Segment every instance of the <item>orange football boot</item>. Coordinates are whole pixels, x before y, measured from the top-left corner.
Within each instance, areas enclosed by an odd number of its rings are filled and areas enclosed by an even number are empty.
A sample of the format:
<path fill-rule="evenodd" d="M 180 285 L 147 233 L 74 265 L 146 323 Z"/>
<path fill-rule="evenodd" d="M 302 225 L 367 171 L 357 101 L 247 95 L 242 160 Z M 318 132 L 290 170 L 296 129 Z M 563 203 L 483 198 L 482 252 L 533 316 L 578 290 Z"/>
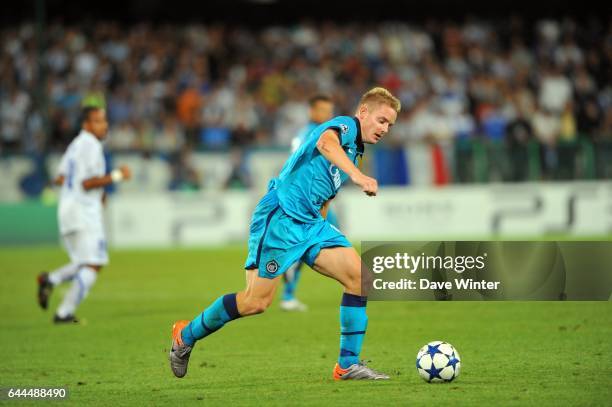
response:
<path fill-rule="evenodd" d="M 176 377 L 181 378 L 186 375 L 189 358 L 193 347 L 185 344 L 183 342 L 181 333 L 184 327 L 188 325 L 190 321 L 185 320 L 181 320 L 174 323 L 172 329 L 172 343 L 169 355 L 170 366 L 173 373 Z"/>

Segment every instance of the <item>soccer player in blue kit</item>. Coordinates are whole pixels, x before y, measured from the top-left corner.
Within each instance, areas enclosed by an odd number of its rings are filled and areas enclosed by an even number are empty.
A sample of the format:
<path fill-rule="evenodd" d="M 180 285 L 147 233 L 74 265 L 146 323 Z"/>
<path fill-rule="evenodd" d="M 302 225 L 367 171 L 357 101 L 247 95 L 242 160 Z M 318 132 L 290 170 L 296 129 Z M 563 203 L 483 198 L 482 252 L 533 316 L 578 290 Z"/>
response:
<path fill-rule="evenodd" d="M 313 130 L 323 123 L 329 120 L 333 117 L 334 105 L 332 100 L 328 95 L 318 94 L 311 97 L 308 102 L 309 106 L 309 122 L 301 129 L 296 137 L 292 140 L 291 147 L 292 154 L 304 143 L 311 137 L 317 137 L 321 135 L 313 132 Z M 301 274 L 301 270 L 303 266 L 303 261 L 299 260 L 288 268 L 286 272 L 282 274 L 284 283 L 282 291 L 282 298 L 279 305 L 282 310 L 287 311 L 307 311 L 307 306 L 298 299 L 295 294 Z M 333 226 L 339 228 L 338 220 L 336 215 L 332 208 L 328 208 L 326 220 Z"/>
<path fill-rule="evenodd" d="M 333 370 L 333 379 L 338 380 L 365 379 L 389 379 L 388 375 L 376 371 L 365 365 L 359 358 L 368 320 L 366 313 L 367 298 L 362 294 L 360 257 L 343 234 L 326 220 L 328 205 L 348 178 L 368 196 L 375 196 L 378 188 L 376 179 L 364 175 L 355 165 L 364 152 L 364 144 L 375 144 L 383 138 L 395 122 L 401 107 L 400 102 L 387 89 L 376 87 L 362 95 L 354 117 L 340 116 L 321 124 L 314 131 L 320 136 L 311 137 L 290 156 L 277 178 L 271 180 L 268 191 L 255 208 L 250 225 L 249 251 L 245 266 L 247 284 L 244 290 L 218 297 L 213 303 L 191 321 L 184 320 L 175 322 L 172 329 L 172 345 L 169 356 L 171 369 L 176 377 L 186 376 L 190 354 L 196 342 L 215 332 L 232 320 L 264 312 L 272 302 L 279 278 L 292 264 L 301 259 L 319 273 L 337 280 L 344 288 L 340 309 L 340 349 L 338 361 Z"/>

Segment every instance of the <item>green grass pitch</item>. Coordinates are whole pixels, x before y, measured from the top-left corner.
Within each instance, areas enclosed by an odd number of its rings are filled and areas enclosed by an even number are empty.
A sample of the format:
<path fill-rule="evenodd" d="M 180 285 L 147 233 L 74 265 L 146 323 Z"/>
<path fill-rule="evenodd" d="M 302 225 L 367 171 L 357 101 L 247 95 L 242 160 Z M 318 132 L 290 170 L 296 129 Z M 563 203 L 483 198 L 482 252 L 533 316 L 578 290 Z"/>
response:
<path fill-rule="evenodd" d="M 298 294 L 311 308 L 306 314 L 281 313 L 276 302 L 262 315 L 234 321 L 196 346 L 185 379 L 175 379 L 168 368 L 167 355 L 172 321 L 192 318 L 220 294 L 240 290 L 244 283 L 244 249 L 227 247 L 221 249 L 147 250 L 111 251 L 111 264 L 102 273 L 89 297 L 78 311 L 83 325 L 55 326 L 51 323 L 52 313 L 60 301 L 61 288 L 52 296 L 51 311 L 43 312 L 35 303 L 35 275 L 42 269 L 54 268 L 66 262 L 66 255 L 58 248 L 0 249 L 0 387 L 41 386 L 66 386 L 69 391 L 68 404 L 77 405 L 314 405 L 511 405 L 609 405 L 612 395 L 612 304 L 608 302 L 373 302 L 368 306 L 369 325 L 362 356 L 371 360 L 372 367 L 391 374 L 392 380 L 384 382 L 334 382 L 330 377 L 339 347 L 338 306 L 341 294 L 340 285 L 309 270 L 304 272 Z M 446 384 L 426 384 L 415 371 L 415 356 L 421 345 L 437 339 L 451 342 L 462 355 L 462 375 L 454 382 Z"/>

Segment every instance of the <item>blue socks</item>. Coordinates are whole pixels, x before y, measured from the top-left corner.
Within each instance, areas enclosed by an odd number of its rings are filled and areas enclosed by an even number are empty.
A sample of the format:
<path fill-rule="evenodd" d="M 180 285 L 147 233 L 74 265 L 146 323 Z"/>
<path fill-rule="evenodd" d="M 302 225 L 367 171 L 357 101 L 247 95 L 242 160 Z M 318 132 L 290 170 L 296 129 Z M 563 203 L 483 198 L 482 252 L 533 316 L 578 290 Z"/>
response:
<path fill-rule="evenodd" d="M 222 296 L 216 299 L 213 303 L 194 319 L 182 330 L 181 335 L 183 342 L 190 346 L 194 346 L 195 342 L 209 335 L 223 327 L 227 323 L 242 316 L 238 312 L 235 293 Z"/>
<path fill-rule="evenodd" d="M 340 346 L 340 353 L 338 361 L 341 368 L 347 368 L 354 364 L 359 363 L 359 358 L 368 320 L 366 313 L 367 297 L 363 297 L 351 294 L 344 293 L 342 299 L 340 310 L 341 333 Z"/>
<path fill-rule="evenodd" d="M 282 299 L 283 301 L 287 301 L 291 300 L 295 298 L 295 292 L 300 277 L 302 265 L 302 261 L 300 261 L 290 267 L 283 275 L 284 281 L 284 285 Z"/>
<path fill-rule="evenodd" d="M 366 313 L 367 298 L 355 295 L 344 293 L 340 309 L 341 332 L 339 364 L 343 369 L 359 362 L 359 358 L 368 320 Z M 187 325 L 181 332 L 182 339 L 185 344 L 192 346 L 199 340 L 222 328 L 225 324 L 241 316 L 238 311 L 236 301 L 236 293 L 220 296 L 207 308 Z"/>

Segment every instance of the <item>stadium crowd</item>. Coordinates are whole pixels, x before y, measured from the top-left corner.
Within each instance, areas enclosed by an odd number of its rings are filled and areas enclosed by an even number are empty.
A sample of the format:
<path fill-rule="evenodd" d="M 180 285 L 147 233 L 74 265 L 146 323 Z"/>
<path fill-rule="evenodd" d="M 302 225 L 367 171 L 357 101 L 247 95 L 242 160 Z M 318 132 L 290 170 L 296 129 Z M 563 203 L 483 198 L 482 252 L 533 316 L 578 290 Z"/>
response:
<path fill-rule="evenodd" d="M 188 25 L 182 26 L 142 24 L 127 26 L 109 21 L 80 26 L 50 24 L 45 31 L 43 49 L 37 47 L 34 24 L 1 28 L 0 42 L 0 152 L 61 151 L 77 132 L 80 107 L 89 104 L 106 106 L 111 127 L 108 148 L 114 151 L 138 151 L 185 155 L 185 150 L 254 146 L 288 146 L 299 128 L 307 122 L 307 98 L 319 91 L 333 96 L 338 114 L 350 114 L 359 95 L 374 84 L 387 87 L 401 99 L 404 107 L 387 145 L 402 146 L 423 143 L 440 147 L 442 160 L 451 151 L 448 162 L 473 159 L 478 155 L 474 143 L 483 143 L 490 153 L 489 165 L 496 162 L 494 145 L 511 152 L 507 179 L 527 179 L 527 144 L 535 144 L 542 177 L 552 176 L 560 165 L 574 165 L 575 156 L 566 164 L 559 146 L 588 142 L 597 154 L 607 148 L 612 137 L 612 25 L 603 20 L 580 22 L 569 19 L 528 22 L 514 16 L 498 21 L 467 18 L 459 24 L 433 20 L 417 24 L 391 22 L 372 24 L 303 23 L 291 26 L 272 26 L 260 29 L 214 25 Z M 451 178 L 460 181 L 473 181 L 473 176 L 458 171 Z M 571 170 L 568 178 L 583 176 Z"/>

